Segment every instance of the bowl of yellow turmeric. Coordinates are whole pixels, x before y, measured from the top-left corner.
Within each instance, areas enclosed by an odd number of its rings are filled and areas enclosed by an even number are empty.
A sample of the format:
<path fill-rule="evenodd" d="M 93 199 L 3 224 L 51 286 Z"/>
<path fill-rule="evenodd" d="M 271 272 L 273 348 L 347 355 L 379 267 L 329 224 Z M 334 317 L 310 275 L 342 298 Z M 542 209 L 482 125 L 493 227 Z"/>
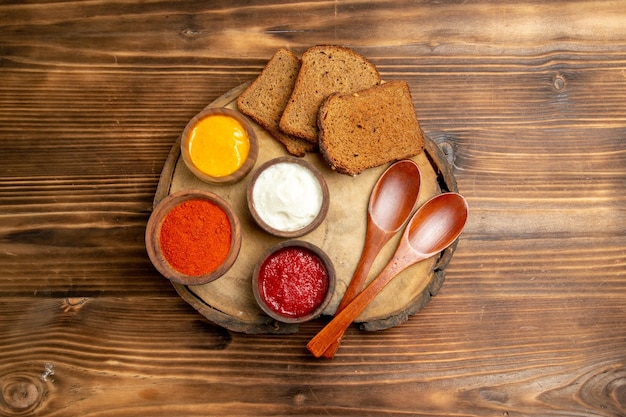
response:
<path fill-rule="evenodd" d="M 181 155 L 187 167 L 195 176 L 208 183 L 232 183 L 240 180 L 248 174 L 256 162 L 259 151 L 258 141 L 254 130 L 250 122 L 244 115 L 231 109 L 223 108 L 206 108 L 191 119 L 186 126 L 181 137 Z"/>

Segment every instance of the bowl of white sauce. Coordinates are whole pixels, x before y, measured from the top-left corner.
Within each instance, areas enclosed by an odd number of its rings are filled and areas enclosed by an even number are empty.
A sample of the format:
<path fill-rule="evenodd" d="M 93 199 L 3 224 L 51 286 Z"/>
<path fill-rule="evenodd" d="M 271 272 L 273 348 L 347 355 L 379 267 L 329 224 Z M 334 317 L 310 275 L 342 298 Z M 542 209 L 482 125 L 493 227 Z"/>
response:
<path fill-rule="evenodd" d="M 270 160 L 261 165 L 254 173 L 247 187 L 247 200 L 250 213 L 259 226 L 267 232 L 276 236 L 290 238 L 302 236 L 314 230 L 324 221 L 328 210 L 329 202 L 329 193 L 327 185 L 321 173 L 307 161 L 300 158 L 286 156 Z"/>

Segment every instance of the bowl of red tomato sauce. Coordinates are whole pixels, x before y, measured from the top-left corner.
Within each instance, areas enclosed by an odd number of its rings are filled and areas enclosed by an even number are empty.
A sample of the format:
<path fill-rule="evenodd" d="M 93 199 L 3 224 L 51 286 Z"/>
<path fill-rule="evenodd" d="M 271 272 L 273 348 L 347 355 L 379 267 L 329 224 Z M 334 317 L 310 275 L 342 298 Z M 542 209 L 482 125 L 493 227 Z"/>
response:
<path fill-rule="evenodd" d="M 315 245 L 309 242 L 298 240 L 287 240 L 279 243 L 270 248 L 256 265 L 253 272 L 252 287 L 255 299 L 262 310 L 275 320 L 286 323 L 301 323 L 319 317 L 330 301 L 334 292 L 336 282 L 335 271 L 332 262 L 325 252 Z"/>

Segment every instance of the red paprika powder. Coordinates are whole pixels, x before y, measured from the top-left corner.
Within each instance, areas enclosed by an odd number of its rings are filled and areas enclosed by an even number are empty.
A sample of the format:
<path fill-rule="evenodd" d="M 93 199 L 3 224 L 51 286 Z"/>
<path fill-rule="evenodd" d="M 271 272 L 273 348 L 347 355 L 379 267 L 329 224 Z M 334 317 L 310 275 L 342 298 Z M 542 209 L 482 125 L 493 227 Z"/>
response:
<path fill-rule="evenodd" d="M 228 255 L 232 242 L 231 224 L 227 214 L 221 207 L 209 201 L 201 199 L 190 199 L 174 207 L 164 218 L 160 233 L 160 245 L 163 254 L 168 263 L 181 273 L 191 276 L 199 276 L 213 272 L 224 262 Z"/>

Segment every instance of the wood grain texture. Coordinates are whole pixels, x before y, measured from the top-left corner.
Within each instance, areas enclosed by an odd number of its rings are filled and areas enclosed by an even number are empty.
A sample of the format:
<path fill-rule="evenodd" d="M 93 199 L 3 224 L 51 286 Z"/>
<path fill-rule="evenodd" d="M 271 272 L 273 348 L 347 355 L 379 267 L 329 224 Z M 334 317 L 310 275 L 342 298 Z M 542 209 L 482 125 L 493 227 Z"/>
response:
<path fill-rule="evenodd" d="M 68 416 L 401 415 L 448 416 L 626 416 L 626 148 L 626 9 L 622 1 L 418 2 L 311 1 L 105 2 L 3 2 L 0 6 L 0 338 L 0 415 Z M 278 46 L 298 52 L 322 42 L 353 47 L 376 64 L 384 78 L 408 81 L 423 130 L 440 145 L 453 163 L 459 191 L 469 199 L 470 217 L 437 298 L 404 325 L 377 333 L 349 329 L 333 361 L 314 360 L 303 346 L 323 325 L 309 322 L 297 335 L 252 336 L 228 332 L 206 321 L 151 267 L 142 238 L 161 170 L 170 148 L 190 118 L 223 93 L 254 78 Z"/>

